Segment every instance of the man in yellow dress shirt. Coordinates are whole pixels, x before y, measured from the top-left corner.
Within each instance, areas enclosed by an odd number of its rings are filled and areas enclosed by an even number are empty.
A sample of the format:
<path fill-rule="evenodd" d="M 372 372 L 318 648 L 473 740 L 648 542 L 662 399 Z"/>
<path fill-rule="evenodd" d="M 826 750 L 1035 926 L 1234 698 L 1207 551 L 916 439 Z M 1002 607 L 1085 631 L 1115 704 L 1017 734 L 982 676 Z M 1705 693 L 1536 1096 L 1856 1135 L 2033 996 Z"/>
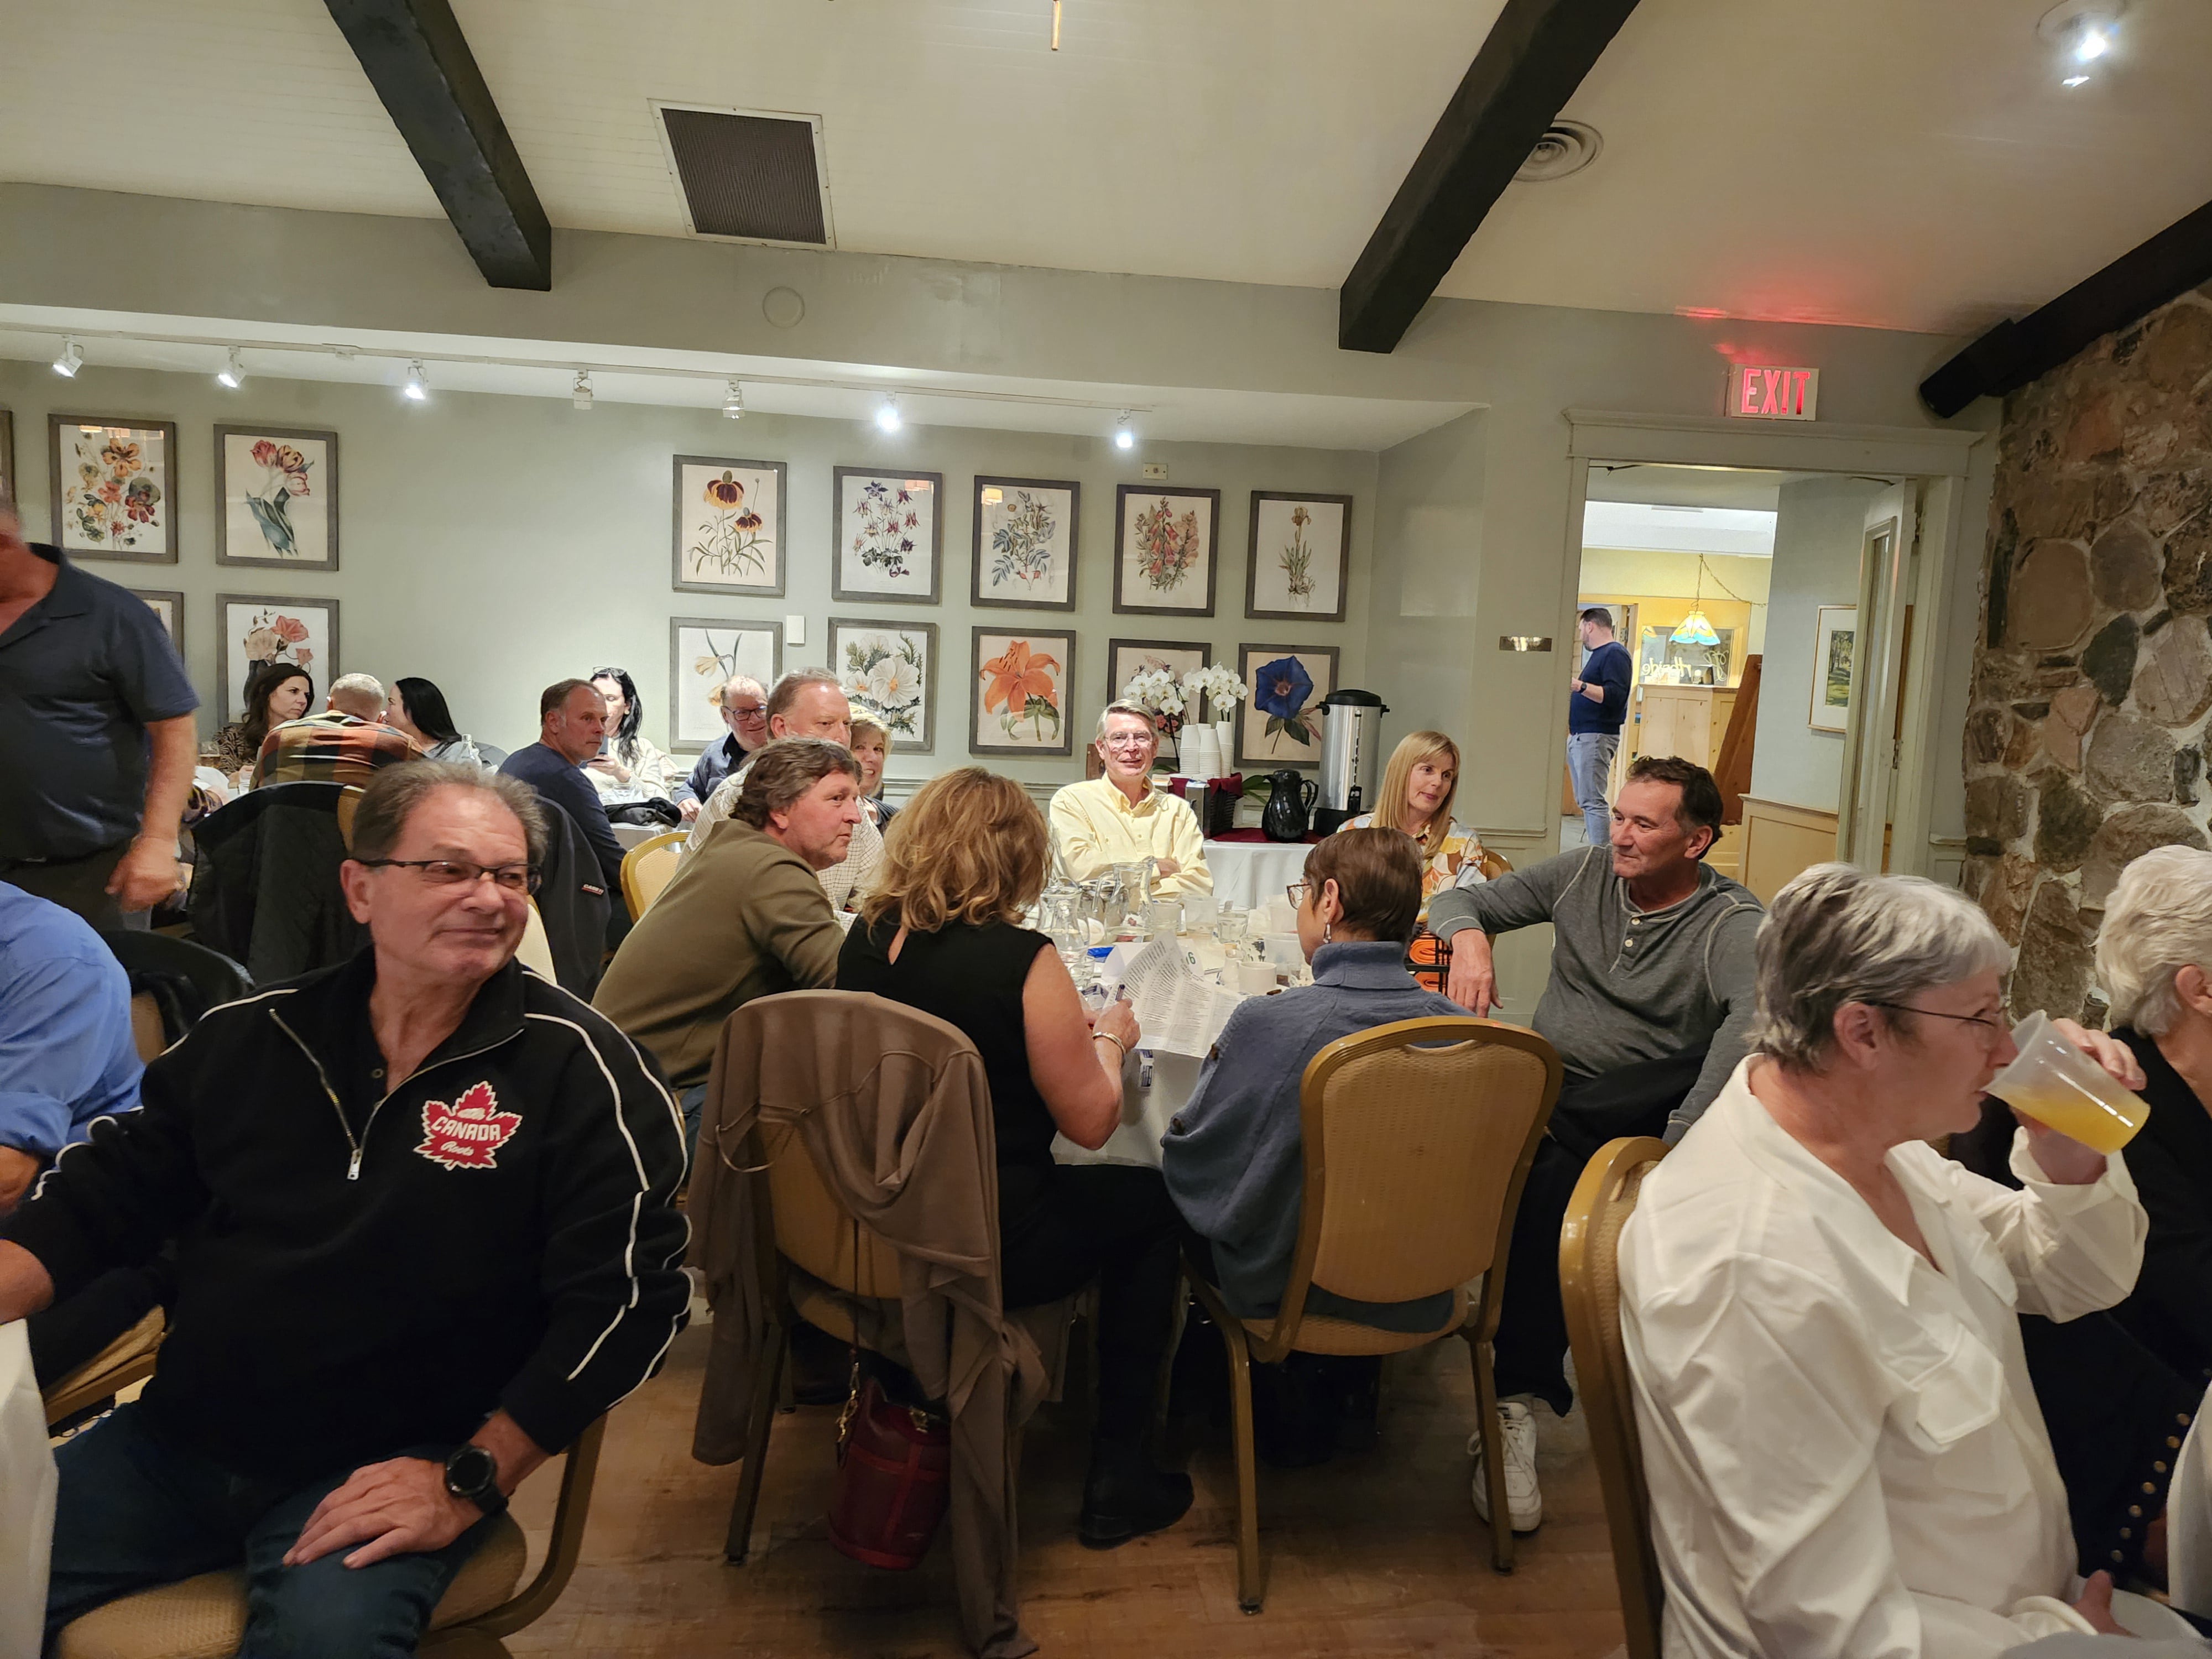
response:
<path fill-rule="evenodd" d="M 1059 867 L 1066 878 L 1089 881 L 1115 864 L 1136 862 L 1149 857 L 1157 860 L 1153 893 L 1164 899 L 1212 891 L 1197 817 L 1186 801 L 1151 784 L 1151 768 L 1159 744 L 1152 714 L 1138 704 L 1115 701 L 1101 715 L 1095 746 L 1105 769 L 1105 776 L 1065 786 L 1052 799 L 1048 815 Z"/>

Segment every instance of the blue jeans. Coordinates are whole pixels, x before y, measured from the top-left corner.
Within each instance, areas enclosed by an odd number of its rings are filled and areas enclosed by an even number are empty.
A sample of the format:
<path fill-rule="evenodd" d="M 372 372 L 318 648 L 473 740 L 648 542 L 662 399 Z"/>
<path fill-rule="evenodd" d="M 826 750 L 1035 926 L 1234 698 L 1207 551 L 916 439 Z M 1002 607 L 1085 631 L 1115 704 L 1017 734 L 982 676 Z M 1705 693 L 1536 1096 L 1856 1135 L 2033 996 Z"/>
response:
<path fill-rule="evenodd" d="M 236 1475 L 157 1431 L 140 1406 L 128 1403 L 57 1449 L 58 1483 L 46 1626 L 49 1647 L 62 1627 L 85 1612 L 140 1589 L 242 1565 L 247 1580 L 248 1614 L 240 1659 L 394 1659 L 410 1655 L 454 1574 L 482 1541 L 490 1522 L 480 1521 L 441 1552 L 398 1555 L 357 1570 L 344 1566 L 345 1548 L 288 1569 L 282 1559 L 322 1498 L 349 1478 L 350 1470 L 298 1487 Z M 405 1455 L 444 1456 L 445 1449 L 411 1449 Z"/>
<path fill-rule="evenodd" d="M 1583 814 L 1586 838 L 1592 846 L 1610 844 L 1610 806 L 1606 794 L 1610 769 L 1620 740 L 1617 733 L 1571 733 L 1567 740 L 1567 765 L 1577 803 Z"/>

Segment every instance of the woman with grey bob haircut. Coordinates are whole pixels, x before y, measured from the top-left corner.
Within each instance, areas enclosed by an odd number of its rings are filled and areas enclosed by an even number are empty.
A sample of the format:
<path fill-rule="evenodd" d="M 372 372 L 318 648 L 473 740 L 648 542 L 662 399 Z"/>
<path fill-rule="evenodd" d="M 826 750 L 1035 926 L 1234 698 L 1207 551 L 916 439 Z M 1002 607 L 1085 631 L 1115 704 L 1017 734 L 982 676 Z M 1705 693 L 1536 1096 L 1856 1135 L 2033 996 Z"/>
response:
<path fill-rule="evenodd" d="M 1799 1071 L 1817 1069 L 1835 1042 L 1835 1015 L 1847 1003 L 1881 1009 L 1893 1025 L 1917 990 L 1954 983 L 1985 971 L 2001 974 L 2009 966 L 2010 950 L 1984 915 L 1959 893 L 1918 877 L 1871 877 L 1847 864 L 1829 863 L 1805 870 L 1777 895 L 1755 945 L 1758 1012 L 1750 1036 L 1750 1048 Z"/>
<path fill-rule="evenodd" d="M 1750 1053 L 1696 1124 L 1646 1178 L 1619 1245 L 1623 1335 L 1634 1385 L 1666 1609 L 1662 1647 L 1669 1659 L 1723 1659 L 1754 1652 L 1811 1659 L 1865 1654 L 1991 1659 L 2045 1633 L 2115 1630 L 2110 1576 L 2079 1580 L 2067 1498 L 2022 1350 L 2021 1312 L 2070 1321 L 2125 1297 L 2142 1264 L 2144 1216 L 2124 1162 L 2033 1125 L 2016 1133 L 2010 1155 L 2017 1190 L 1966 1170 L 1927 1142 L 1975 1127 L 1986 1085 L 2014 1053 L 2002 1005 L 2003 941 L 1964 897 L 1925 881 L 1828 864 L 1805 872 L 1777 894 L 1757 943 L 1758 1012 Z M 2141 1081 L 2130 1054 L 2113 1040 L 2061 1021 L 2060 1030 L 2131 1087 Z"/>
<path fill-rule="evenodd" d="M 2171 845 L 2145 853 L 2126 866 L 2109 901 L 2096 945 L 2096 973 L 2111 1004 L 2111 1024 L 2154 1037 L 2165 1035 L 2184 1017 L 2185 998 L 2179 981 L 2183 969 L 2195 968 L 2199 992 L 2212 975 L 2212 852 Z"/>

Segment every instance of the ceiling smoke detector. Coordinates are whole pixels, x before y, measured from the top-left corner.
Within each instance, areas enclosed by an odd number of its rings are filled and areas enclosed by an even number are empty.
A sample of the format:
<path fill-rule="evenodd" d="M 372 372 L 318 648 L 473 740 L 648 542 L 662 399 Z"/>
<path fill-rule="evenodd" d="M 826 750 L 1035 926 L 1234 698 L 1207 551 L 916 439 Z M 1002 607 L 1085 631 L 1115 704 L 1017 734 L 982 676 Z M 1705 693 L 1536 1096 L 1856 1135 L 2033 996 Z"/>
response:
<path fill-rule="evenodd" d="M 1595 161 L 1601 152 L 1603 141 L 1597 130 L 1585 123 L 1562 119 L 1548 127 L 1516 174 L 1516 180 L 1532 182 L 1553 181 L 1580 172 Z"/>

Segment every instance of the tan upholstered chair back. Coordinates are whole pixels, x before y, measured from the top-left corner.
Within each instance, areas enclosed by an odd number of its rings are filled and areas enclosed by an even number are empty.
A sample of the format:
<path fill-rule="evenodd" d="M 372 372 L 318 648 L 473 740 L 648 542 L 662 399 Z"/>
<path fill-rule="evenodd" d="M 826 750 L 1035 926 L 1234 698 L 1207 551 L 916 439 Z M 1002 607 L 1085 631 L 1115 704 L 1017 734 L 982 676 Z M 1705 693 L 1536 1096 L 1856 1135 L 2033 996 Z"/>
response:
<path fill-rule="evenodd" d="M 529 902 L 524 934 L 516 949 L 516 957 L 526 966 L 549 981 L 558 981 L 549 939 L 541 915 L 533 897 Z"/>
<path fill-rule="evenodd" d="M 131 1028 L 135 1049 L 142 1062 L 149 1062 L 160 1055 L 167 1047 L 164 1024 L 159 1002 L 150 992 L 133 993 L 130 1003 Z"/>
<path fill-rule="evenodd" d="M 1489 1269 L 1504 1252 L 1519 1189 L 1559 1090 L 1562 1068 L 1550 1045 L 1534 1032 L 1468 1016 L 1395 1022 L 1329 1044 L 1307 1065 L 1300 1093 L 1305 1188 L 1298 1250 L 1284 1303 L 1285 1323 L 1309 1283 L 1362 1302 L 1407 1302 L 1457 1287 Z"/>
<path fill-rule="evenodd" d="M 672 879 L 678 864 L 686 835 L 684 830 L 670 830 L 650 837 L 625 852 L 621 866 L 621 883 L 632 919 L 640 918 Z"/>
<path fill-rule="evenodd" d="M 878 1298 L 897 1298 L 902 1293 L 901 1259 L 896 1251 L 850 1212 L 823 1180 L 795 1124 L 783 1124 L 758 1131 L 765 1145 L 769 1206 L 776 1250 L 804 1272 L 847 1294 Z"/>
<path fill-rule="evenodd" d="M 1630 1659 L 1659 1659 L 1663 1595 L 1651 1534 L 1649 1493 L 1642 1461 L 1632 1386 L 1620 1328 L 1618 1244 L 1620 1232 L 1635 1209 L 1643 1180 L 1668 1150 L 1660 1139 L 1637 1137 L 1608 1142 L 1587 1164 L 1570 1201 L 1561 1235 L 1559 1267 L 1571 1352 L 1600 1479 Z"/>

